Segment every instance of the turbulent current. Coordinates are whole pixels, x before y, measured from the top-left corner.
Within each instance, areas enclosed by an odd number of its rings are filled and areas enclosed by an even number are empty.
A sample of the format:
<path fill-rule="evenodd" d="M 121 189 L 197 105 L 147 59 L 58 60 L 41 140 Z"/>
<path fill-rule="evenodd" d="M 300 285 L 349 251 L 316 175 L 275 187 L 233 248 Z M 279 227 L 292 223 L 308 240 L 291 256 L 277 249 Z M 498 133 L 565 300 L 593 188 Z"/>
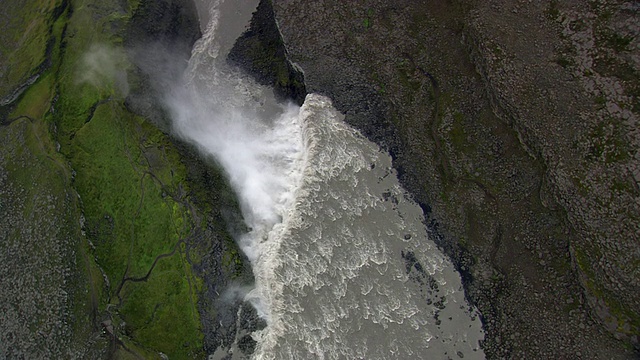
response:
<path fill-rule="evenodd" d="M 257 343 L 253 359 L 409 359 L 484 358 L 478 342 L 484 337 L 477 314 L 465 301 L 460 278 L 449 261 L 428 238 L 421 210 L 400 187 L 389 156 L 345 123 L 328 98 L 314 94 L 308 95 L 302 107 L 276 102 L 270 89 L 258 85 L 237 70 L 228 66 L 225 59 L 230 46 L 225 34 L 225 23 L 232 23 L 235 0 L 201 2 L 201 18 L 207 21 L 203 37 L 195 45 L 183 85 L 168 95 L 176 131 L 222 165 L 238 195 L 249 232 L 237 240 L 251 262 L 255 277 L 255 287 L 245 296 L 267 322 L 267 327 L 252 334 Z"/>

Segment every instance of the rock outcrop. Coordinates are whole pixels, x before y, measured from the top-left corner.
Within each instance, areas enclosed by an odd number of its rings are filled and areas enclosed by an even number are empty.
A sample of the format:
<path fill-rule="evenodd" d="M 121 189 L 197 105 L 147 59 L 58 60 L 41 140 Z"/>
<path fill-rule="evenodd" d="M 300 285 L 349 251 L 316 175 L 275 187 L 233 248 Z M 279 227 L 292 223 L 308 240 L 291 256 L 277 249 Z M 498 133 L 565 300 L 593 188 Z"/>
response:
<path fill-rule="evenodd" d="M 482 311 L 487 335 L 484 347 L 489 358 L 629 358 L 638 342 L 640 309 L 638 217 L 640 213 L 638 183 L 638 50 L 637 3 L 620 1 L 596 2 L 511 2 L 507 1 L 363 2 L 273 0 L 275 15 L 289 58 L 303 72 L 307 91 L 328 95 L 350 123 L 390 152 L 404 185 L 422 206 L 433 235 L 456 263 L 465 280 L 468 297 Z"/>

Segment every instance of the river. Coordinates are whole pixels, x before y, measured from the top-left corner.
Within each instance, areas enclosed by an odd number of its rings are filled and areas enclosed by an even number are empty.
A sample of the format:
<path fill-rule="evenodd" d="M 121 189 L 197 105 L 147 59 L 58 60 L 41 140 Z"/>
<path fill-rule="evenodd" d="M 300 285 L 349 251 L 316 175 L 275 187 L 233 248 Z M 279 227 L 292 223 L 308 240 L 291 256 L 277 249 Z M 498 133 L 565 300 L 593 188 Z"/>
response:
<path fill-rule="evenodd" d="M 400 186 L 388 154 L 345 123 L 327 97 L 309 93 L 302 107 L 277 102 L 271 89 L 258 85 L 240 71 L 227 65 L 226 55 L 257 5 L 256 1 L 213 0 L 198 2 L 204 36 L 195 44 L 183 84 L 167 95 L 173 118 L 175 131 L 223 166 L 238 196 L 246 223 L 250 231 L 236 240 L 251 262 L 256 284 L 244 296 L 267 322 L 267 327 L 252 334 L 257 343 L 252 359 L 410 359 L 485 358 L 479 344 L 484 335 L 477 311 L 466 302 L 459 275 L 449 260 L 428 237 L 421 209 Z"/>

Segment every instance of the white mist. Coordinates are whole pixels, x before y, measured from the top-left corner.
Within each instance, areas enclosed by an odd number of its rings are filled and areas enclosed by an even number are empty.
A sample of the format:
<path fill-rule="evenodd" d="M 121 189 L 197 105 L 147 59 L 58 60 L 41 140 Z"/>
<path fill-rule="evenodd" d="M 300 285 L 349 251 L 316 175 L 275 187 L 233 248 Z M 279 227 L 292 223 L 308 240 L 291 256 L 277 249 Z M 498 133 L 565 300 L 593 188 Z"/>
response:
<path fill-rule="evenodd" d="M 278 240 L 273 227 L 282 223 L 293 203 L 295 190 L 299 186 L 304 158 L 302 137 L 299 119 L 300 108 L 292 104 L 278 104 L 274 98 L 272 90 L 257 84 L 237 70 L 226 65 L 227 47 L 217 36 L 219 21 L 219 2 L 214 2 L 203 37 L 195 44 L 183 84 L 174 87 L 165 97 L 172 116 L 174 132 L 189 142 L 196 144 L 202 153 L 215 159 L 224 169 L 232 186 L 237 194 L 245 221 L 250 231 L 237 239 L 242 250 L 251 262 L 257 286 L 245 296 L 256 308 L 260 316 L 270 321 L 269 290 L 262 288 L 264 278 L 270 276 L 270 258 L 277 252 Z"/>
<path fill-rule="evenodd" d="M 213 1 L 203 36 L 194 47 L 184 81 L 166 94 L 176 133 L 199 148 L 202 153 L 216 160 L 224 169 L 237 194 L 249 232 L 237 240 L 250 260 L 255 277 L 255 288 L 229 288 L 222 300 L 240 296 L 250 301 L 269 326 L 252 334 L 257 343 L 253 359 L 349 358 L 385 359 L 406 358 L 442 359 L 451 355 L 480 360 L 484 355 L 478 345 L 484 334 L 475 310 L 465 302 L 459 275 L 449 261 L 428 238 L 421 209 L 406 194 L 398 182 L 389 156 L 342 121 L 342 117 L 332 106 L 330 100 L 318 95 L 309 95 L 302 107 L 277 104 L 270 89 L 260 86 L 225 63 L 229 43 L 218 38 L 221 8 L 233 3 L 229 1 Z M 411 266 L 407 259 L 414 259 L 419 266 Z"/>

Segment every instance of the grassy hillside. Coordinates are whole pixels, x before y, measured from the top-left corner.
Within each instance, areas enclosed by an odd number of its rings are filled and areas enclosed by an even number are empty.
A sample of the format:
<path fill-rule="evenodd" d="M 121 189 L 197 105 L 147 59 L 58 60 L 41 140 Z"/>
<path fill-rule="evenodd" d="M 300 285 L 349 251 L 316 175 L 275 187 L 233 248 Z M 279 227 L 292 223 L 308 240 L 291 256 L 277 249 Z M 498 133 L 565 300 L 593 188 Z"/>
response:
<path fill-rule="evenodd" d="M 140 5 L 138 1 L 120 2 L 80 0 L 69 2 L 30 2 L 12 8 L 8 28 L 1 55 L 3 83 L 0 94 L 10 94 L 33 74 L 40 74 L 15 101 L 3 107 L 0 135 L 4 141 L 0 154 L 2 228 L 0 242 L 3 263 L 1 284 L 10 290 L 0 302 L 14 316 L 0 325 L 0 353 L 31 358 L 93 358 L 111 356 L 118 358 L 160 358 L 163 353 L 173 359 L 204 358 L 203 322 L 216 318 L 215 310 L 202 305 L 204 287 L 222 286 L 230 277 L 248 273 L 236 248 L 226 230 L 221 211 L 238 212 L 236 203 L 222 175 L 193 158 L 191 152 L 124 105 L 129 87 L 128 75 L 133 69 L 122 46 L 124 29 Z M 205 268 L 208 255 L 232 260 L 217 263 L 215 271 Z"/>

